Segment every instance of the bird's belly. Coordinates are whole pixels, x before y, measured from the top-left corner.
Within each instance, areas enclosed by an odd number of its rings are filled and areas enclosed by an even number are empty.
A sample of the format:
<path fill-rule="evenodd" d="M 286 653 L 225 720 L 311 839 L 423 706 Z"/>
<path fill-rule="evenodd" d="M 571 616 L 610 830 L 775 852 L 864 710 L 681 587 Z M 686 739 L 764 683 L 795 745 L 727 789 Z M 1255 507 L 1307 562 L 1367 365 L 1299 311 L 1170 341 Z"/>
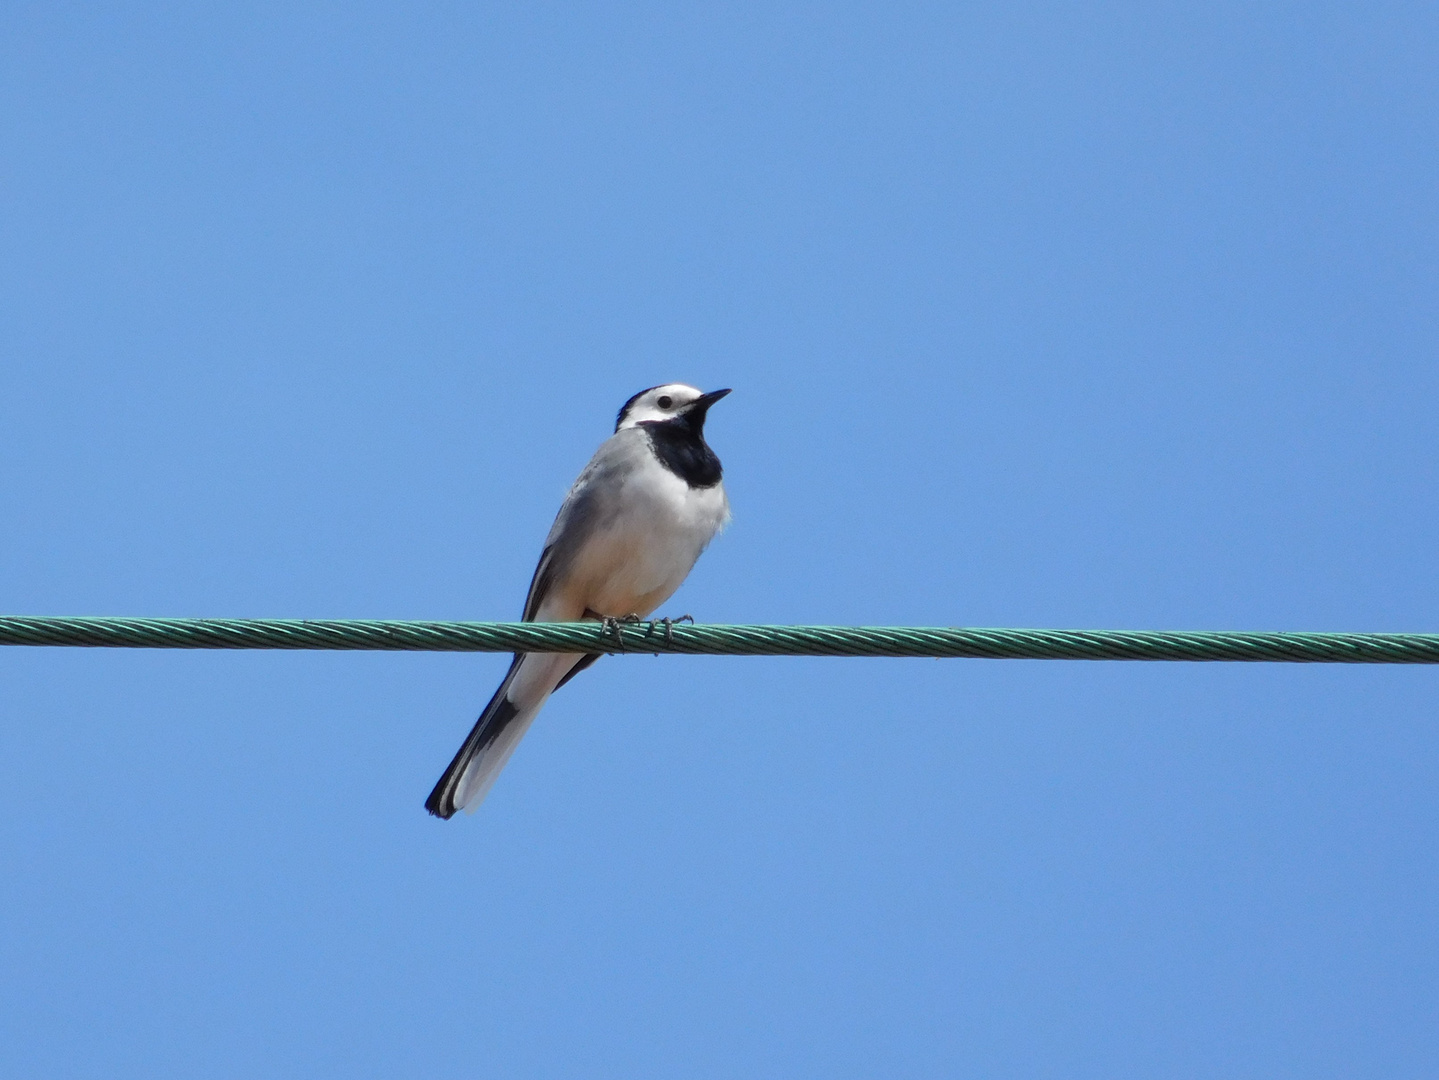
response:
<path fill-rule="evenodd" d="M 672 485 L 667 478 L 627 491 L 624 508 L 585 545 L 586 553 L 573 578 L 586 597 L 585 605 L 596 614 L 618 617 L 630 614 L 649 615 L 679 587 L 703 550 L 725 522 L 729 508 L 721 485 L 706 489 L 691 489 L 676 478 Z"/>

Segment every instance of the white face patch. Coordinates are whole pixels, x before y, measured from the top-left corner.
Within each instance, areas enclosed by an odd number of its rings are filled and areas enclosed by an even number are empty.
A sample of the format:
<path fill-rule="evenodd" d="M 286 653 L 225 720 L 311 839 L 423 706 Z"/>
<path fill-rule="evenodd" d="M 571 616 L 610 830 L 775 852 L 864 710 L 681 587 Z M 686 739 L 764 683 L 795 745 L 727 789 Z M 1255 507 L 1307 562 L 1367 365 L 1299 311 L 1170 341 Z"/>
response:
<path fill-rule="evenodd" d="M 685 384 L 673 383 L 647 390 L 632 401 L 619 421 L 616 431 L 631 428 L 644 421 L 661 421 L 671 419 L 682 409 L 703 395 L 701 391 Z"/>

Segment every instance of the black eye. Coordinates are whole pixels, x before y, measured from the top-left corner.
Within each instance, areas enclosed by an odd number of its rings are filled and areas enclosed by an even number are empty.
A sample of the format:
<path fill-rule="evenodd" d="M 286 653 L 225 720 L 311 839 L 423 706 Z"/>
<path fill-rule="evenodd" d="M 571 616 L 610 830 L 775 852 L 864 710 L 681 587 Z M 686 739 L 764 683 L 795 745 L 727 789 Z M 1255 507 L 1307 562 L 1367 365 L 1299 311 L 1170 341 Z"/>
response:
<path fill-rule="evenodd" d="M 661 409 L 668 410 L 673 405 L 673 401 L 671 397 L 667 395 L 661 395 L 657 400 L 656 404 Z"/>

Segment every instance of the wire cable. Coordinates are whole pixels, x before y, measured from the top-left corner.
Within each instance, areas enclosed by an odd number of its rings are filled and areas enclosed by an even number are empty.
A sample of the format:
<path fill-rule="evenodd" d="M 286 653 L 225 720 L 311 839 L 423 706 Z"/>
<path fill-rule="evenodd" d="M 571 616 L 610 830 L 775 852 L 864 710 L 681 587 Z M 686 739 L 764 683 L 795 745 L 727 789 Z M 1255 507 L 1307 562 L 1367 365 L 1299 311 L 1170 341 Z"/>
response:
<path fill-rule="evenodd" d="M 210 649 L 262 649 L 695 654 L 716 655 L 921 657 L 948 658 L 1418 664 L 1439 663 L 1439 634 L 1274 632 L 1136 631 L 927 627 L 677 624 L 664 621 L 550 623 L 387 620 L 311 620 L 0 616 L 0 645 Z"/>

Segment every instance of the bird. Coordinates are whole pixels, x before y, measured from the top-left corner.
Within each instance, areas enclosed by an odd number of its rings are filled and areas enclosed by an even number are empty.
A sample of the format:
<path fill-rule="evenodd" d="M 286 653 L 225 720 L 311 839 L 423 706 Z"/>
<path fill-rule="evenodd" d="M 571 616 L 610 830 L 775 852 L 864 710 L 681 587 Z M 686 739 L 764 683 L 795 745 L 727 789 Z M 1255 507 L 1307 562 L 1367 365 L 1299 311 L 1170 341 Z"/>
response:
<path fill-rule="evenodd" d="M 524 602 L 522 621 L 636 620 L 652 614 L 681 585 L 706 547 L 731 519 L 721 463 L 703 436 L 708 409 L 731 392 L 728 388 L 705 393 L 687 384 L 671 383 L 639 391 L 620 407 L 614 433 L 602 443 L 568 492 L 547 537 Z M 505 676 L 426 801 L 428 813 L 443 819 L 478 807 L 550 695 L 596 661 L 602 654 L 516 653 Z"/>

